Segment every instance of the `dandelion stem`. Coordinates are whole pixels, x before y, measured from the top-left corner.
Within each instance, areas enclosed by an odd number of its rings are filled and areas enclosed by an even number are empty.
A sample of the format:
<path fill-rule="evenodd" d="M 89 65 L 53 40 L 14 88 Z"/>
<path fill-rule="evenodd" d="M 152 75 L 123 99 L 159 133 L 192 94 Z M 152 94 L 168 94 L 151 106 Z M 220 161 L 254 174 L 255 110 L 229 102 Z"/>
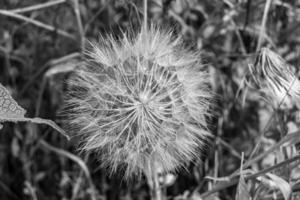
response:
<path fill-rule="evenodd" d="M 162 192 L 160 187 L 158 178 L 157 165 L 153 162 L 149 161 L 149 170 L 151 170 L 151 172 L 150 177 L 147 178 L 151 179 L 147 181 L 149 181 L 149 185 L 151 190 L 151 200 L 163 200 L 162 197 Z"/>

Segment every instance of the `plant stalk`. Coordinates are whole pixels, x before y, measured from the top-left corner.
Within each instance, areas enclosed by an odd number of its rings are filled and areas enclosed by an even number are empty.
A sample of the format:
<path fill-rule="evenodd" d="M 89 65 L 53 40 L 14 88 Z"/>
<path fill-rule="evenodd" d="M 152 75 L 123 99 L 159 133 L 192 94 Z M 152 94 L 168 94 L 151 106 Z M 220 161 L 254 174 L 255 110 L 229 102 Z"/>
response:
<path fill-rule="evenodd" d="M 153 185 L 151 193 L 152 193 L 151 196 L 152 196 L 152 200 L 162 200 L 162 193 L 159 183 L 158 177 L 158 173 L 153 173 L 152 175 Z"/>
<path fill-rule="evenodd" d="M 148 183 L 150 191 L 151 199 L 152 200 L 163 200 L 163 197 L 161 188 L 159 182 L 157 166 L 154 162 L 149 161 L 148 170 L 148 172 L 146 176 Z"/>

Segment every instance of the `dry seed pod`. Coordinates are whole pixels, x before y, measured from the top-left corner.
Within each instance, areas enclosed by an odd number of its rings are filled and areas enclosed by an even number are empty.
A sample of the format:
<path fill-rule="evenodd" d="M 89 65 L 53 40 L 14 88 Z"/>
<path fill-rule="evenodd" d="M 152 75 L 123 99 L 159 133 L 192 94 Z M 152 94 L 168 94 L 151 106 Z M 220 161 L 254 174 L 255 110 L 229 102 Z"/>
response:
<path fill-rule="evenodd" d="M 163 30 L 152 25 L 145 33 L 143 29 L 132 38 L 125 34 L 118 40 L 110 36 L 100 39 L 99 43 L 92 45 L 92 50 L 87 52 L 88 60 L 86 64 L 75 71 L 75 75 L 69 80 L 69 90 L 66 99 L 66 105 L 64 112 L 67 116 L 69 126 L 73 132 L 81 137 L 81 150 L 98 153 L 104 167 L 108 167 L 113 172 L 120 168 L 124 170 L 126 179 L 132 175 L 139 175 L 143 173 L 147 176 L 151 176 L 155 167 L 161 168 L 164 173 L 176 171 L 190 161 L 199 156 L 204 141 L 210 134 L 207 128 L 206 118 L 209 114 L 208 110 L 212 97 L 209 87 L 209 76 L 203 69 L 198 52 L 193 52 L 184 48 L 181 38 L 173 36 L 172 32 Z"/>
<path fill-rule="evenodd" d="M 277 54 L 267 48 L 262 48 L 256 60 L 255 65 L 250 67 L 253 77 L 258 85 L 266 95 L 271 103 L 276 108 L 281 107 L 289 108 L 293 106 L 296 102 L 300 100 L 300 82 L 293 72 L 291 65 L 287 64 L 285 60 Z"/>

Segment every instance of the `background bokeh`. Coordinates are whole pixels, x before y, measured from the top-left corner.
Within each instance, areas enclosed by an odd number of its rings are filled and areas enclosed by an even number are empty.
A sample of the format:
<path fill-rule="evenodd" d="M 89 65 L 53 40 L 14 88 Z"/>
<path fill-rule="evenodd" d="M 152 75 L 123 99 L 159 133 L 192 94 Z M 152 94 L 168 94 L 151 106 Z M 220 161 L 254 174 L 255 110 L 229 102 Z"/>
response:
<path fill-rule="evenodd" d="M 258 153 L 254 157 L 261 154 L 271 147 L 275 146 L 276 151 L 267 154 L 256 162 L 251 163 L 251 175 L 282 162 L 280 166 L 261 174 L 266 182 L 254 178 L 238 186 L 245 186 L 254 199 L 274 199 L 274 195 L 279 199 L 285 199 L 281 188 L 275 185 L 280 182 L 264 177 L 267 172 L 276 175 L 292 188 L 291 199 L 298 199 L 300 171 L 299 161 L 287 162 L 292 158 L 297 158 L 299 149 L 297 145 L 299 136 L 291 137 L 284 145 L 277 143 L 289 133 L 297 131 L 300 124 L 300 113 L 296 105 L 283 110 L 277 111 L 262 97 L 258 89 L 248 86 L 245 82 L 249 64 L 254 64 L 258 46 L 258 40 L 262 40 L 260 46 L 269 47 L 279 54 L 290 64 L 294 66 L 293 70 L 299 76 L 300 56 L 300 2 L 296 0 L 273 0 L 268 8 L 268 0 L 148 0 L 148 19 L 164 27 L 174 28 L 174 34 L 182 35 L 187 45 L 192 48 L 201 50 L 203 62 L 211 74 L 212 89 L 216 95 L 216 101 L 213 110 L 214 115 L 210 120 L 210 129 L 215 136 L 197 160 L 177 175 L 169 174 L 160 178 L 167 199 L 197 200 L 204 199 L 209 200 L 236 199 L 237 183 L 214 191 L 207 195 L 217 184 L 217 177 L 226 177 L 240 169 L 242 151 L 246 162 L 259 139 L 261 143 Z M 80 67 L 82 60 L 82 46 L 85 40 L 94 41 L 102 34 L 111 33 L 117 35 L 122 31 L 137 30 L 143 18 L 142 1 L 134 0 L 10 0 L 0 0 L 0 81 L 10 92 L 12 96 L 27 112 L 26 116 L 51 119 L 63 127 L 62 119 L 57 115 L 63 103 L 63 96 L 66 89 L 66 81 L 76 67 Z M 121 175 L 109 175 L 105 169 L 100 168 L 95 155 L 83 155 L 76 153 L 76 139 L 69 142 L 59 134 L 47 126 L 28 123 L 5 123 L 0 133 L 0 199 L 40 199 L 44 200 L 69 199 L 75 200 L 80 199 L 150 199 L 147 183 L 144 179 L 124 181 Z M 35 6 L 51 1 L 54 5 L 49 5 L 41 9 Z M 267 180 L 273 180 L 275 186 L 268 184 Z M 21 9 L 29 6 L 33 9 Z M 267 21 L 263 23 L 264 15 Z"/>

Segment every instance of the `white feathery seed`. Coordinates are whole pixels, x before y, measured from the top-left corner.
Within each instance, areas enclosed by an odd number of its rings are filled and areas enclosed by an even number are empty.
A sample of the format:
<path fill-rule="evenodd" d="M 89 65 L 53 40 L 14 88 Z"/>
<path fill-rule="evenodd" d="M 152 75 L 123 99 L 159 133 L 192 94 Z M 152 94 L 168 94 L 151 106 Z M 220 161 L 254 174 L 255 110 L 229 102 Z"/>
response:
<path fill-rule="evenodd" d="M 284 108 L 289 108 L 293 106 L 297 102 L 300 100 L 300 82 L 292 70 L 292 66 L 291 66 L 280 56 L 274 52 L 267 48 L 262 48 L 257 58 L 255 65 L 250 67 L 253 77 L 261 89 L 266 95 L 269 100 L 275 108 L 279 107 Z"/>
<path fill-rule="evenodd" d="M 100 42 L 92 45 L 92 50 L 87 52 L 88 60 L 85 65 L 75 71 L 75 75 L 70 78 L 65 111 L 68 115 L 68 122 L 70 129 L 81 137 L 81 150 L 98 153 L 102 165 L 109 168 L 112 173 L 120 169 L 124 170 L 126 178 L 143 173 L 147 176 L 151 176 L 154 167 L 159 167 L 165 172 L 174 172 L 199 156 L 204 145 L 204 141 L 210 134 L 208 130 L 206 121 L 209 114 L 209 109 L 212 99 L 212 95 L 209 86 L 209 78 L 201 63 L 199 52 L 192 51 L 185 48 L 181 37 L 174 37 L 172 31 L 166 31 L 151 25 L 146 32 L 142 29 L 137 35 L 129 37 L 127 34 L 123 34 L 121 39 L 116 39 L 111 36 L 101 37 Z"/>

